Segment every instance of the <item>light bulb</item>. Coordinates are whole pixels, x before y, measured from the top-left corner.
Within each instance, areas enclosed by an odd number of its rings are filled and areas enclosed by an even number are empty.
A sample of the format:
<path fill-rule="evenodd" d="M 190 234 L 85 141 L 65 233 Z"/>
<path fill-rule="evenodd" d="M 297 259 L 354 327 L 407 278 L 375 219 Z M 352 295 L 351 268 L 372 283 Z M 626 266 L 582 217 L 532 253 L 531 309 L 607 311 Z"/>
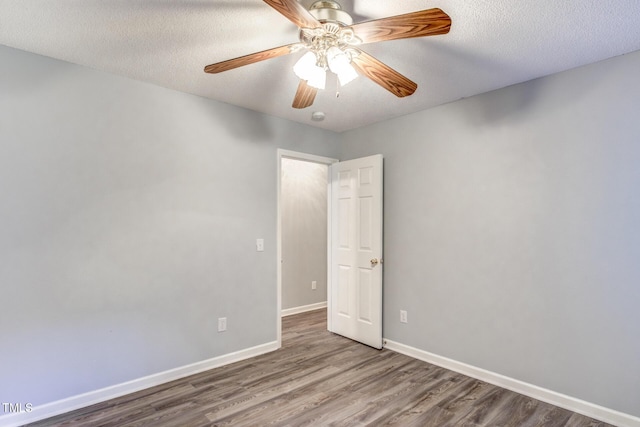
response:
<path fill-rule="evenodd" d="M 325 89 L 326 73 L 323 67 L 317 67 L 317 60 L 316 56 L 313 52 L 309 51 L 297 61 L 293 68 L 294 73 L 301 79 L 306 81 L 311 86 L 318 89 Z"/>
<path fill-rule="evenodd" d="M 345 52 L 334 46 L 327 51 L 327 59 L 330 70 L 337 75 L 341 86 L 344 86 L 356 78 L 358 74 L 350 63 L 350 58 Z"/>

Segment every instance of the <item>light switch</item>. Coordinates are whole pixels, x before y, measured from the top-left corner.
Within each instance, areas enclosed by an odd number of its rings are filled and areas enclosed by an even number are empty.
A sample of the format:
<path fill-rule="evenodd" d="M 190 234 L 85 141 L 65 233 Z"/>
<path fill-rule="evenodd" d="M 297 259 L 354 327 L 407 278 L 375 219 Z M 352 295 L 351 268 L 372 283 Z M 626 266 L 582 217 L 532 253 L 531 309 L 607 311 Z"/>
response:
<path fill-rule="evenodd" d="M 260 252 L 264 251 L 264 239 L 259 239 L 261 238 L 257 239 L 256 240 L 256 249 L 259 253 Z"/>

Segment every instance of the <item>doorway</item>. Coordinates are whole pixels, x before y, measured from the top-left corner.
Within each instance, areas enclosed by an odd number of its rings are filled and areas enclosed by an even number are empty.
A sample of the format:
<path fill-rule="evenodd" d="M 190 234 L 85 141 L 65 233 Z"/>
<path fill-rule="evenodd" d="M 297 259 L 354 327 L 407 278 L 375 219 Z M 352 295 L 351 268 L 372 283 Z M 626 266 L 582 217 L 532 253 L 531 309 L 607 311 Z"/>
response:
<path fill-rule="evenodd" d="M 282 333 L 281 318 L 285 316 L 319 308 L 325 308 L 327 303 L 328 261 L 330 212 L 329 207 L 330 200 L 329 165 L 338 160 L 329 158 L 285 150 L 278 150 L 277 214 L 278 218 L 277 237 L 277 256 L 279 261 L 277 270 L 277 334 L 278 346 L 282 345 Z"/>

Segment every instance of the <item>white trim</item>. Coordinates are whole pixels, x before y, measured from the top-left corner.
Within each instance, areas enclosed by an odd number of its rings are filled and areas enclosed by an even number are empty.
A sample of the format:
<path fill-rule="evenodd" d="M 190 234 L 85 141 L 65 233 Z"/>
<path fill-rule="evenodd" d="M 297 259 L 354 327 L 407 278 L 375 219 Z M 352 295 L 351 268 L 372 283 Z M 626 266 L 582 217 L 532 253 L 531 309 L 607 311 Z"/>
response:
<path fill-rule="evenodd" d="M 326 308 L 327 306 L 327 301 L 323 301 L 325 302 L 316 303 L 303 306 L 295 307 L 281 310 L 281 316 L 284 317 L 296 314 L 302 313 L 319 309 Z"/>
<path fill-rule="evenodd" d="M 278 155 L 281 159 L 283 157 L 298 160 L 305 161 L 322 164 L 327 164 L 327 165 L 338 162 L 338 159 L 321 156 L 305 153 L 288 150 L 282 149 L 278 149 Z"/>
<path fill-rule="evenodd" d="M 279 349 L 276 341 L 253 347 L 220 356 L 162 372 L 126 382 L 46 404 L 34 406 L 32 411 L 0 416 L 0 426 L 7 427 L 15 427 L 48 418 L 85 407 L 158 385 L 199 373 L 215 368 L 270 352 Z"/>
<path fill-rule="evenodd" d="M 276 318 L 277 342 L 278 348 L 282 347 L 282 329 L 281 325 L 282 311 L 282 236 L 281 213 L 281 188 L 282 158 L 287 158 L 329 165 L 338 162 L 338 159 L 281 149 L 277 149 L 277 212 L 276 241 L 277 255 L 276 259 L 277 267 L 277 302 L 276 306 L 277 320 Z M 329 252 L 331 245 L 330 235 L 331 213 L 331 188 L 330 181 L 328 178 L 327 187 L 327 196 L 328 200 L 327 215 L 329 225 L 327 231 L 327 247 Z M 331 279 L 328 274 L 327 281 L 327 292 L 329 292 Z M 329 269 L 329 261 L 326 268 Z"/>
<path fill-rule="evenodd" d="M 438 355 L 384 338 L 384 347 L 388 349 L 468 376 L 533 398 L 601 421 L 621 427 L 640 427 L 640 418 L 604 407 L 515 379 Z"/>

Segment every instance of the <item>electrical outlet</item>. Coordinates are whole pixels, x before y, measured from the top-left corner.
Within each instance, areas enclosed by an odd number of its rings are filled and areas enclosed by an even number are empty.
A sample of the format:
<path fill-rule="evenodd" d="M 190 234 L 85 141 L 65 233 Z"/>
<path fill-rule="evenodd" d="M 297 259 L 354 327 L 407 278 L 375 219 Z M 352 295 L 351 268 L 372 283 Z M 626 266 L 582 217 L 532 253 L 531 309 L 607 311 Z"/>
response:
<path fill-rule="evenodd" d="M 222 318 L 218 318 L 218 332 L 223 332 L 227 330 L 227 318 L 225 317 L 220 317 Z"/>
<path fill-rule="evenodd" d="M 316 290 L 317 288 L 317 281 L 312 281 L 311 284 L 311 288 L 312 290 Z"/>
<path fill-rule="evenodd" d="M 400 322 L 403 323 L 408 323 L 408 318 L 407 311 L 405 310 L 400 310 Z"/>
<path fill-rule="evenodd" d="M 256 251 L 260 252 L 264 251 L 264 239 L 259 238 L 257 239 L 256 240 Z"/>

